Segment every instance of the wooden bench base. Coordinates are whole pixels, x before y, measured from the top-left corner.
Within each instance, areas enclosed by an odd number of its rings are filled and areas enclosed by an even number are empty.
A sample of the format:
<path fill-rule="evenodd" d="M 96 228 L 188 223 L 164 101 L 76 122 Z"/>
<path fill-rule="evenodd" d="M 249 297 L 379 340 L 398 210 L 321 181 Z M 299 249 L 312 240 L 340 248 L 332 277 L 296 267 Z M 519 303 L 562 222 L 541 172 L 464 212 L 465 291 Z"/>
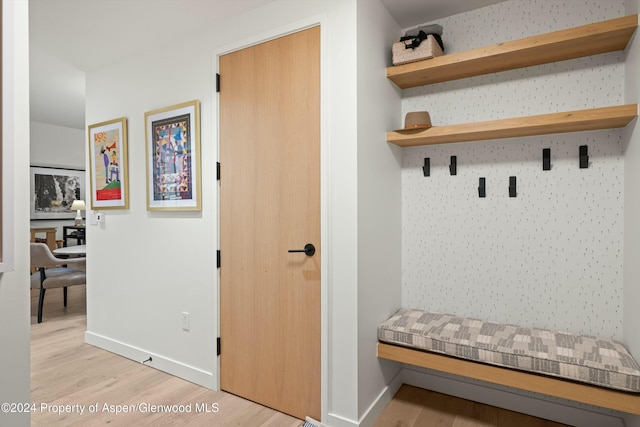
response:
<path fill-rule="evenodd" d="M 378 342 L 378 358 L 385 359 L 470 378 L 569 400 L 633 414 L 640 415 L 640 394 L 627 393 L 610 389 L 573 382 L 551 377 L 503 368 L 481 363 L 464 360 L 444 355 Z"/>

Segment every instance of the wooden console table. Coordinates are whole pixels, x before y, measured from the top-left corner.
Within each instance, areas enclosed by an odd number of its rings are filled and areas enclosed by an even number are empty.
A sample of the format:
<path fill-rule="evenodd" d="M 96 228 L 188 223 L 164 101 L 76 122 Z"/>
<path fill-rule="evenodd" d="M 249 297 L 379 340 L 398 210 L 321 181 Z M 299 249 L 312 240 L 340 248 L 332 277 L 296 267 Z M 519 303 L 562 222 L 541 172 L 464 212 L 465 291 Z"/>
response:
<path fill-rule="evenodd" d="M 36 235 L 40 233 L 46 233 L 46 243 L 49 248 L 52 251 L 56 249 L 56 237 L 57 227 L 44 227 L 42 228 L 30 228 L 31 234 L 30 242 L 36 242 Z"/>

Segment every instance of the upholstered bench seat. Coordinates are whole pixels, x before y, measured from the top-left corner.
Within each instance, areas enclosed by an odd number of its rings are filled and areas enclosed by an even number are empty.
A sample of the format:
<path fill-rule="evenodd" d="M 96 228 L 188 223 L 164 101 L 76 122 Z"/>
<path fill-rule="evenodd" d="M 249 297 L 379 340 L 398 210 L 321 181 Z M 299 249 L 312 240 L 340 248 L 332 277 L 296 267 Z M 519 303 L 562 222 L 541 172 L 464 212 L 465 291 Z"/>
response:
<path fill-rule="evenodd" d="M 379 341 L 395 345 L 448 355 L 459 358 L 487 364 L 575 381 L 626 392 L 640 393 L 640 367 L 621 343 L 613 341 L 549 330 L 523 327 L 412 309 L 403 308 L 378 327 Z"/>

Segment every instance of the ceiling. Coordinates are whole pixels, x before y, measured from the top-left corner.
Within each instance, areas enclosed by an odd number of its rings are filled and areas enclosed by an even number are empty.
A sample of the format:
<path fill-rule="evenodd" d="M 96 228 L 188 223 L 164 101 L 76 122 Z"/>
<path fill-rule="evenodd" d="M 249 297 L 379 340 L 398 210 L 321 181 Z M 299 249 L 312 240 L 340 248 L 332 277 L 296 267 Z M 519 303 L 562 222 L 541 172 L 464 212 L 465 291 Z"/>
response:
<path fill-rule="evenodd" d="M 502 2 L 507 0 L 380 0 L 389 11 L 401 28 L 408 28 L 420 24 L 437 20 L 446 17 L 466 12 L 490 5 Z"/>
<path fill-rule="evenodd" d="M 187 38 L 216 22 L 264 5 L 275 0 L 29 0 L 30 36 L 30 88 L 31 120 L 38 122 L 79 129 L 85 129 L 84 110 L 84 100 L 85 72 L 133 55 L 150 47 L 159 45 L 177 38 Z M 401 27 L 405 28 L 493 4 L 505 0 L 381 0 Z M 157 31 L 163 25 L 180 27 L 180 31 Z M 189 22 L 188 26 L 179 24 Z"/>

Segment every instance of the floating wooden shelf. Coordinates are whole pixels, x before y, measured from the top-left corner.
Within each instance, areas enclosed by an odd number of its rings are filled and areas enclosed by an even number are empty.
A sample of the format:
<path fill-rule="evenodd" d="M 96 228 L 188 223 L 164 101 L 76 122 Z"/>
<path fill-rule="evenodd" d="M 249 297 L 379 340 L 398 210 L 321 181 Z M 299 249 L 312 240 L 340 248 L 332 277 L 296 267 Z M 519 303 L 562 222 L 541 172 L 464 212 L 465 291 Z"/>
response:
<path fill-rule="evenodd" d="M 421 130 L 387 133 L 387 141 L 401 147 L 461 142 L 550 134 L 624 127 L 638 115 L 638 104 L 628 104 L 628 105 L 616 106 L 547 114 L 481 122 L 439 126 L 435 126 L 425 130 Z"/>
<path fill-rule="evenodd" d="M 568 29 L 461 52 L 449 54 L 422 61 L 387 68 L 386 73 L 388 78 L 402 89 L 469 77 L 548 63 L 625 49 L 638 24 L 638 14 L 623 17 Z"/>

